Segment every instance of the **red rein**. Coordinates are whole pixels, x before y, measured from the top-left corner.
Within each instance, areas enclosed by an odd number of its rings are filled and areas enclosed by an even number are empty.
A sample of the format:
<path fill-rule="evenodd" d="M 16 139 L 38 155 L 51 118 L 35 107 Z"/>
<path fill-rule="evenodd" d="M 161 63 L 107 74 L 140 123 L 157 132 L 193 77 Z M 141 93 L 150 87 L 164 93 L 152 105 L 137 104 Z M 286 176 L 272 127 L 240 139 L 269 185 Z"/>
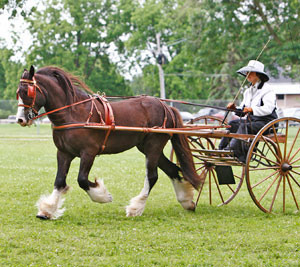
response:
<path fill-rule="evenodd" d="M 65 106 L 38 115 L 38 111 L 34 108 L 36 97 L 36 87 L 41 93 L 41 94 L 45 96 L 43 92 L 36 82 L 35 78 L 33 76 L 33 80 L 21 79 L 20 82 L 29 83 L 28 87 L 27 96 L 33 99 L 31 105 L 18 104 L 18 106 L 26 107 L 32 109 L 36 116 L 32 120 L 38 119 L 39 118 L 59 111 L 67 108 L 87 102 L 92 101 L 91 109 L 86 123 L 78 123 L 66 125 L 58 126 L 51 127 L 55 130 L 61 130 L 70 128 L 75 127 L 83 127 L 89 124 L 90 119 L 93 114 L 93 108 L 95 108 L 100 118 L 101 125 L 106 125 L 110 126 L 106 133 L 100 153 L 102 153 L 105 148 L 106 143 L 111 130 L 114 130 L 115 126 L 114 116 L 112 108 L 108 101 L 104 97 L 99 95 L 91 96 L 87 99 Z M 105 121 L 103 121 L 101 113 L 98 109 L 95 103 L 95 99 L 99 99 L 103 106 L 104 107 Z M 19 88 L 17 91 L 17 100 L 19 97 Z"/>
<path fill-rule="evenodd" d="M 90 98 L 68 105 L 38 115 L 38 111 L 34 108 L 36 97 L 36 89 L 38 89 L 43 96 L 45 96 L 43 92 L 39 86 L 38 86 L 36 81 L 33 76 L 33 80 L 21 79 L 20 82 L 28 83 L 28 89 L 27 93 L 28 97 L 33 99 L 31 105 L 18 104 L 18 106 L 26 107 L 32 109 L 36 116 L 31 119 L 34 120 L 39 118 L 68 108 L 77 105 L 87 102 L 92 101 L 91 109 L 88 117 L 86 123 L 75 123 L 66 125 L 56 126 L 51 126 L 55 130 L 61 130 L 80 127 L 88 127 L 92 125 L 95 126 L 106 126 L 108 127 L 101 149 L 100 153 L 102 153 L 105 148 L 105 145 L 111 132 L 111 131 L 115 130 L 115 124 L 113 111 L 111 106 L 105 97 L 98 95 L 90 96 Z M 169 112 L 172 118 L 173 123 L 175 127 L 175 120 L 174 115 L 169 106 L 165 105 L 160 99 L 160 102 L 164 108 L 165 114 L 164 121 L 162 127 L 154 127 L 157 128 L 166 128 L 167 113 Z M 100 123 L 90 123 L 89 121 L 93 113 L 94 107 L 97 112 L 100 119 Z M 98 109 L 94 99 L 98 99 L 102 104 L 104 108 L 104 122 L 101 113 Z M 143 132 L 151 132 L 149 128 L 145 128 Z M 19 88 L 17 91 L 17 100 L 19 97 Z M 167 133 L 171 135 L 174 133 Z"/>

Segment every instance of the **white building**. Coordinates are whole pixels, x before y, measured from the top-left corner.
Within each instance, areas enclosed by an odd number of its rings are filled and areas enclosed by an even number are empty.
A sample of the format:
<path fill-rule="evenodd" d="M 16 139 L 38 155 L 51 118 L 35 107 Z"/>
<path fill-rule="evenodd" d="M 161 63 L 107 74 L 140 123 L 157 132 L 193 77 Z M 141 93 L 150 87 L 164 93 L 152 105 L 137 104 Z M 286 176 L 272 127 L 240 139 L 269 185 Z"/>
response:
<path fill-rule="evenodd" d="M 285 77 L 281 75 L 280 74 L 279 78 L 275 78 L 271 77 L 268 83 L 268 84 L 272 86 L 275 93 L 277 97 L 277 103 L 278 107 L 282 109 L 289 108 L 300 107 L 300 82 L 294 81 L 290 78 Z"/>

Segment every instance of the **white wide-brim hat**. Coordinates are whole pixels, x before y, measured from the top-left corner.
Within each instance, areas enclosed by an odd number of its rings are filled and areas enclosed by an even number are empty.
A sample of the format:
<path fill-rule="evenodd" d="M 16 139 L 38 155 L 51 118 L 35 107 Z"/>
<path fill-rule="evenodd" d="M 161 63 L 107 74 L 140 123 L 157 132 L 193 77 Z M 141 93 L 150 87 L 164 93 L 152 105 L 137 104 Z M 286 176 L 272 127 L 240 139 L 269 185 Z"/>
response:
<path fill-rule="evenodd" d="M 269 76 L 264 72 L 264 64 L 256 60 L 250 60 L 247 66 L 243 67 L 236 72 L 244 76 L 247 76 L 247 73 L 250 72 L 254 72 L 262 74 L 265 78 L 265 82 L 269 80 Z"/>

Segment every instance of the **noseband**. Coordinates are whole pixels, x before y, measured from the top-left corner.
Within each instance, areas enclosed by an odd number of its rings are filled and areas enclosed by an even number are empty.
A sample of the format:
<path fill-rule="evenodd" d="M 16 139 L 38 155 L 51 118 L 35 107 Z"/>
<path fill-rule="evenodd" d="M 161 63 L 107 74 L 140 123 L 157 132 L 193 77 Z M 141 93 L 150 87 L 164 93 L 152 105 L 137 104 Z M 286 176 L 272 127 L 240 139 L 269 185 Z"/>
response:
<path fill-rule="evenodd" d="M 35 77 L 33 77 L 32 80 L 24 79 L 20 79 L 20 82 L 27 83 L 28 85 L 27 97 L 32 98 L 32 102 L 31 105 L 19 104 L 18 105 L 19 107 L 23 107 L 30 108 L 33 114 L 29 117 L 33 117 L 37 115 L 38 115 L 38 111 L 34 108 L 35 104 L 36 96 L 36 89 L 38 89 L 43 96 L 44 94 L 43 92 L 37 84 L 36 81 Z M 18 87 L 17 94 L 17 100 L 19 97 L 19 89 Z"/>

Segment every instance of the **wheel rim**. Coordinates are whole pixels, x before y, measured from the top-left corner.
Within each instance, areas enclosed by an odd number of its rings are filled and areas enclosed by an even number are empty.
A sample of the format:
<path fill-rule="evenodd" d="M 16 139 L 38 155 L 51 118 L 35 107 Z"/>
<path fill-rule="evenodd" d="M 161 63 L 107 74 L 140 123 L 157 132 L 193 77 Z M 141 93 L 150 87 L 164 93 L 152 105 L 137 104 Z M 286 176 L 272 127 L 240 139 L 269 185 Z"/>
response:
<path fill-rule="evenodd" d="M 261 129 L 254 139 L 251 145 L 247 156 L 246 173 L 246 180 L 248 189 L 251 197 L 256 205 L 263 211 L 269 213 L 290 212 L 299 211 L 300 203 L 300 120 L 295 118 L 283 118 L 271 122 Z M 273 137 L 266 135 L 270 130 L 273 131 Z"/>
<path fill-rule="evenodd" d="M 195 167 L 198 174 L 205 176 L 205 181 L 203 185 L 200 189 L 196 200 L 196 204 L 200 203 L 203 204 L 207 204 L 215 206 L 221 206 L 229 203 L 237 194 L 242 185 L 245 171 L 245 169 L 243 165 L 232 166 L 233 173 L 235 180 L 235 184 L 230 184 L 220 185 L 218 179 L 216 171 L 214 162 L 209 162 L 203 159 L 201 153 L 197 150 L 201 149 L 205 149 L 214 150 L 218 147 L 219 139 L 215 138 L 195 137 L 190 137 L 189 141 L 193 156 L 194 160 Z M 212 116 L 202 116 L 193 120 L 193 123 L 197 122 L 197 124 L 208 125 L 222 125 L 222 119 Z M 225 163 L 220 165 L 218 162 L 218 165 L 225 166 L 231 166 Z"/>

